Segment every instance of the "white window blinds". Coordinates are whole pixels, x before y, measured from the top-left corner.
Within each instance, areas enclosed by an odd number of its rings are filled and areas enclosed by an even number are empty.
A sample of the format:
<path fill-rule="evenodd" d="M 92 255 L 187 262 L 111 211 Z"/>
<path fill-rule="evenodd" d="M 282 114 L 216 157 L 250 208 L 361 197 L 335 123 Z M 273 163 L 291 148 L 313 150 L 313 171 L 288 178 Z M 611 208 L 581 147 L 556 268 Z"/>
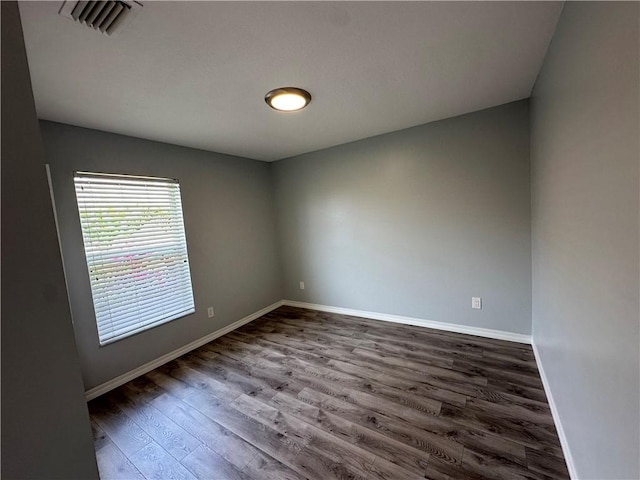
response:
<path fill-rule="evenodd" d="M 184 227 L 179 182 L 169 179 L 77 172 L 74 176 L 76 193 L 100 343 L 104 345 L 172 320 L 195 311 Z"/>

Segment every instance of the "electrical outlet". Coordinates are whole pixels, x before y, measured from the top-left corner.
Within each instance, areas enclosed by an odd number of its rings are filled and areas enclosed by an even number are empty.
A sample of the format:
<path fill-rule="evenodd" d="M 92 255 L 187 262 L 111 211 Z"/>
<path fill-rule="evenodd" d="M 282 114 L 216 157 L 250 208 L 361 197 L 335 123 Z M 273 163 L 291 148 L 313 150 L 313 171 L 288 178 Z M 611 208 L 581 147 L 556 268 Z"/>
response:
<path fill-rule="evenodd" d="M 482 309 L 482 301 L 481 297 L 472 297 L 472 309 Z"/>
<path fill-rule="evenodd" d="M 305 289 L 305 285 L 303 281 L 301 281 L 300 280 L 299 285 L 300 290 L 304 290 Z"/>
<path fill-rule="evenodd" d="M 214 317 L 214 307 L 208 307 L 207 314 L 208 312 L 208 318 L 210 318 Z"/>

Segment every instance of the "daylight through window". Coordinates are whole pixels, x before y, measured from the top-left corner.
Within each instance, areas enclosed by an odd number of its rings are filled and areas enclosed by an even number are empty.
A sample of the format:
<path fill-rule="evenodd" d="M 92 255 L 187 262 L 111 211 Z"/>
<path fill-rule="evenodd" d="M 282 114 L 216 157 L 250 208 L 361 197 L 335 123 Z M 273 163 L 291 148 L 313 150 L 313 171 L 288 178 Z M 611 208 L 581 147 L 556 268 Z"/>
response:
<path fill-rule="evenodd" d="M 182 211 L 179 181 L 170 179 L 76 172 L 74 180 L 100 344 L 104 345 L 183 316 L 195 312 Z"/>

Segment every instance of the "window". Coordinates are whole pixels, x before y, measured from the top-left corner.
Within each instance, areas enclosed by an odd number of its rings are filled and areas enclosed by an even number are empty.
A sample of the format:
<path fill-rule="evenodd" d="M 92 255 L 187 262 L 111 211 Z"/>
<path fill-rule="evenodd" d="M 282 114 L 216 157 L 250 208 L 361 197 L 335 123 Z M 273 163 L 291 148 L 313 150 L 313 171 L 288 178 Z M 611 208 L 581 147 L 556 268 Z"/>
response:
<path fill-rule="evenodd" d="M 181 203 L 180 187 L 178 181 L 170 179 L 76 172 L 74 180 L 100 344 L 107 344 L 194 312 L 194 304 Z"/>

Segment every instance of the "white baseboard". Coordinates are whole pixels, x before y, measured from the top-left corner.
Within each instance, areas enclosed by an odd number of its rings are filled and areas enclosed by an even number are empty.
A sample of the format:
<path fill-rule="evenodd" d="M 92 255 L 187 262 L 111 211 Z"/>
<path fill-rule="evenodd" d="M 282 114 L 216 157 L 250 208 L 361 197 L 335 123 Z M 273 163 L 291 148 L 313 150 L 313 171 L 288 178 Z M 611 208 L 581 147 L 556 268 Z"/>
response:
<path fill-rule="evenodd" d="M 287 300 L 281 300 L 239 320 L 223 328 L 205 336 L 106 382 L 90 389 L 85 392 L 87 401 L 91 400 L 132 380 L 150 371 L 254 320 L 283 305 L 367 318 L 397 323 L 424 327 L 452 332 L 467 334 L 527 344 L 531 344 L 531 336 L 527 335 L 476 327 L 466 326 L 409 317 L 330 306 Z M 552 404 L 550 393 L 547 390 L 547 394 Z M 544 376 L 541 368 L 541 373 L 544 383 Z M 554 420 L 558 421 L 554 412 Z"/>
<path fill-rule="evenodd" d="M 270 312 L 283 305 L 283 301 L 281 300 L 224 327 L 171 352 L 104 383 L 90 389 L 85 392 L 86 400 L 89 401 L 138 377 L 205 344 L 238 328 Z"/>
<path fill-rule="evenodd" d="M 543 385 L 551 411 L 567 466 L 571 480 L 578 480 L 578 475 L 574 464 L 569 445 L 552 392 L 546 375 L 536 343 L 532 340 L 532 346 L 534 353 L 537 366 Z"/>
<path fill-rule="evenodd" d="M 471 335 L 520 343 L 531 344 L 531 336 L 523 334 L 477 327 L 467 326 L 435 321 L 375 312 L 370 312 L 340 307 L 336 307 L 309 303 L 289 300 L 283 300 L 283 305 L 316 310 L 373 319 L 396 323 L 425 327 L 440 330 Z"/>

